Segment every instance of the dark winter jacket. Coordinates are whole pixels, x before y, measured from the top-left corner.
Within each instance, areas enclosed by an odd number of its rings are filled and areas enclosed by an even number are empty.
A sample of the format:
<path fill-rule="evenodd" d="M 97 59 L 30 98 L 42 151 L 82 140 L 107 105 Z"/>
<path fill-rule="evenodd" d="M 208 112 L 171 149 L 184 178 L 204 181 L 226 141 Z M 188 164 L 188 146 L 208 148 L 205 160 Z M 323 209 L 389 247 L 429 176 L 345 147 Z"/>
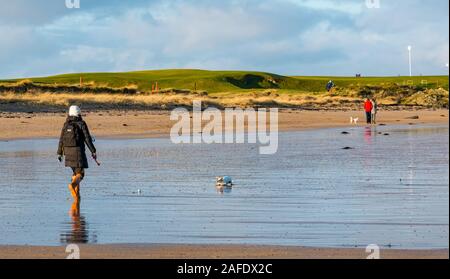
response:
<path fill-rule="evenodd" d="M 83 121 L 81 117 L 73 117 L 69 116 L 66 121 L 63 127 L 60 138 L 59 143 L 57 154 L 65 156 L 65 166 L 75 168 L 88 168 L 88 161 L 86 155 L 85 145 L 87 145 L 92 154 L 97 152 L 93 144 L 93 141 L 88 128 L 87 124 Z M 71 124 L 76 125 L 78 132 L 78 136 L 76 146 L 72 146 L 70 147 L 64 146 L 64 136 L 66 132 L 67 128 Z"/>

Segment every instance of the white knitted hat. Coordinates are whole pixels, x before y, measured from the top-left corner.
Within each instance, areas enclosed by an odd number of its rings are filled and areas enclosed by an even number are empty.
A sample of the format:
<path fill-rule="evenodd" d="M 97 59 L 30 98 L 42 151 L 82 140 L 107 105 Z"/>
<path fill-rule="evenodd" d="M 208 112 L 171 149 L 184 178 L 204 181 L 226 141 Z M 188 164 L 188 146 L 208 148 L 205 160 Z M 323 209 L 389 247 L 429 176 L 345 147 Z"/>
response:
<path fill-rule="evenodd" d="M 81 115 L 81 109 L 77 106 L 71 106 L 69 110 L 69 116 L 77 117 Z"/>

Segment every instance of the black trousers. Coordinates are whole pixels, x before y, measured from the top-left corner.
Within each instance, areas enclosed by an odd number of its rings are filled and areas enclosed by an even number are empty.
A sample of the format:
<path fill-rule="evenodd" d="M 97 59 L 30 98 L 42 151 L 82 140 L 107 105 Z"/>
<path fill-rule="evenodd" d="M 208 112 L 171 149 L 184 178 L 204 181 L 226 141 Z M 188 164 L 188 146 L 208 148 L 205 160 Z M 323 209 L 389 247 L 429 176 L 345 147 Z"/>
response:
<path fill-rule="evenodd" d="M 371 112 L 366 112 L 367 124 L 372 124 L 372 117 Z"/>

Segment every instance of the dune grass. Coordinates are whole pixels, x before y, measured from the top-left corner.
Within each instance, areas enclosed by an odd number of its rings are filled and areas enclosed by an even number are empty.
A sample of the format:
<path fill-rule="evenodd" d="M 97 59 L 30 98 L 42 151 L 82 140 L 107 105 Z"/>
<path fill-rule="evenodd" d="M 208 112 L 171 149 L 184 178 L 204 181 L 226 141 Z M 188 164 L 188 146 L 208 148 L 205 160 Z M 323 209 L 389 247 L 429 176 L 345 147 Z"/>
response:
<path fill-rule="evenodd" d="M 201 101 L 205 107 L 215 107 L 219 108 L 234 107 L 291 107 L 291 108 L 303 106 L 309 107 L 324 106 L 339 106 L 345 104 L 359 104 L 360 98 L 344 97 L 334 97 L 324 94 L 320 94 L 313 96 L 305 94 L 279 94 L 275 92 L 269 92 L 255 91 L 251 93 L 237 94 L 222 93 L 230 97 L 188 94 L 186 95 L 174 94 L 136 95 L 114 94 L 94 94 L 88 93 L 80 94 L 62 93 L 58 94 L 52 93 L 24 93 L 18 94 L 14 92 L 6 92 L 0 93 L 0 104 L 14 104 L 18 103 L 49 107 L 59 107 L 63 108 L 74 104 L 86 107 L 111 108 L 139 108 L 170 109 L 176 107 L 192 107 L 193 100 Z"/>
<path fill-rule="evenodd" d="M 13 106 L 18 103 L 38 107 L 66 109 L 69 105 L 76 105 L 93 110 L 112 109 L 160 109 L 165 110 L 180 107 L 192 108 L 193 101 L 202 101 L 204 108 L 213 107 L 223 109 L 229 107 L 253 108 L 262 107 L 295 108 L 311 109 L 315 110 L 322 109 L 361 109 L 363 98 L 357 95 L 340 96 L 323 93 L 310 94 L 306 92 L 300 93 L 296 92 L 273 90 L 234 92 L 224 92 L 211 95 L 191 94 L 176 94 L 172 93 L 162 94 L 140 94 L 136 95 L 124 94 L 82 93 L 78 94 L 68 93 L 26 93 L 6 92 L 0 93 L 0 105 L 9 105 Z M 438 100 L 429 98 L 426 93 L 419 93 L 399 99 L 390 97 L 378 98 L 378 104 L 385 107 L 411 106 L 434 107 L 448 107 L 448 92 L 440 95 L 429 95 L 438 96 Z M 437 106 L 440 102 L 444 102 Z"/>

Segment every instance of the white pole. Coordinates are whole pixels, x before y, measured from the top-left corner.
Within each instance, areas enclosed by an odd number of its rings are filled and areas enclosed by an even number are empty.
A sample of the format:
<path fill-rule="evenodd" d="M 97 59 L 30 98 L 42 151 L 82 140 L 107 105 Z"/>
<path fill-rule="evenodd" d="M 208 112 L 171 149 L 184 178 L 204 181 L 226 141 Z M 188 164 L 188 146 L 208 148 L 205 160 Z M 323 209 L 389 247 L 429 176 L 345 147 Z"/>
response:
<path fill-rule="evenodd" d="M 412 50 L 412 46 L 408 46 L 409 56 L 409 69 L 410 77 L 412 77 L 412 53 L 411 55 Z"/>

